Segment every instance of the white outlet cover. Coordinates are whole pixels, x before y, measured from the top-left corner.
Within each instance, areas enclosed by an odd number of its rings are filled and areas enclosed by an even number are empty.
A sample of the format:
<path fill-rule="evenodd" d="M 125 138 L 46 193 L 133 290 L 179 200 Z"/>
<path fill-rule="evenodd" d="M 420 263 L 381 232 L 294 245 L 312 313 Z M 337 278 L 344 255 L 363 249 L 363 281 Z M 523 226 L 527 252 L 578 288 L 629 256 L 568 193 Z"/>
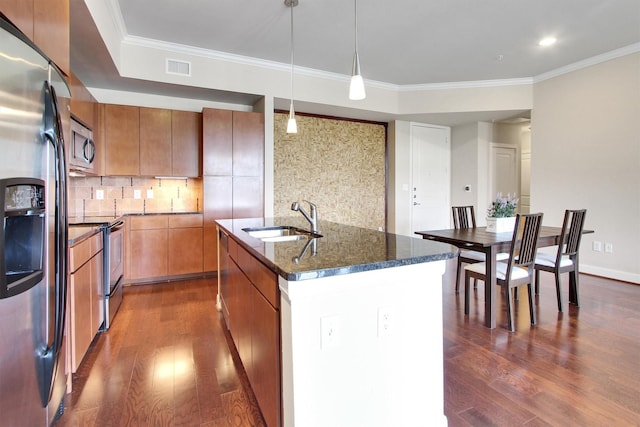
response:
<path fill-rule="evenodd" d="M 324 349 L 337 347 L 339 343 L 340 339 L 340 320 L 339 316 L 328 316 L 320 319 L 321 321 L 321 348 Z"/>
<path fill-rule="evenodd" d="M 99 189 L 97 190 L 96 191 L 96 199 L 99 200 L 103 200 L 104 198 L 104 190 Z"/>
<path fill-rule="evenodd" d="M 134 190 L 133 195 L 135 200 L 136 199 L 141 199 L 141 190 Z"/>
<path fill-rule="evenodd" d="M 153 194 L 153 189 L 148 189 L 147 192 L 147 199 L 153 199 L 154 195 Z"/>

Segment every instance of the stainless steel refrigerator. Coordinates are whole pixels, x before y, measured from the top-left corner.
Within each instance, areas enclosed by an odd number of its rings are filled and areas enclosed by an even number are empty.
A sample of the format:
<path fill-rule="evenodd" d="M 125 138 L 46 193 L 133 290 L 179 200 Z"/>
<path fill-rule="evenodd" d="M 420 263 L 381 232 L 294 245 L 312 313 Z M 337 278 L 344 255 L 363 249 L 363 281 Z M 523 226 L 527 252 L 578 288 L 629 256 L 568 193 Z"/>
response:
<path fill-rule="evenodd" d="M 63 123 L 68 123 L 69 88 L 58 69 L 23 35 L 0 14 L 0 205 L 3 221 L 0 230 L 0 426 L 46 426 L 53 423 L 62 410 L 66 386 L 65 367 L 64 330 L 67 287 L 68 230 L 67 221 L 66 173 L 63 138 Z"/>

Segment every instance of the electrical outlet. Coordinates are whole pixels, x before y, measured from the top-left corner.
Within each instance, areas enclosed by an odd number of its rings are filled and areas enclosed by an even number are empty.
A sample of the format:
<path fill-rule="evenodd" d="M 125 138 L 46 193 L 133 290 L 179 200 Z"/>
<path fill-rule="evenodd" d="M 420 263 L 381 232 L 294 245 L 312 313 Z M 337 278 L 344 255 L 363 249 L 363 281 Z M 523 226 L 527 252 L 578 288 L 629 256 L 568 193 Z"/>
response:
<path fill-rule="evenodd" d="M 96 199 L 99 200 L 103 200 L 104 198 L 104 190 L 100 189 L 97 189 L 96 192 Z"/>
<path fill-rule="evenodd" d="M 391 307 L 378 307 L 378 328 L 377 333 L 379 338 L 387 337 L 392 331 L 393 314 L 392 313 L 393 311 Z"/>
<path fill-rule="evenodd" d="M 593 241 L 592 247 L 593 251 L 600 252 L 602 251 L 602 242 L 598 241 Z"/>
<path fill-rule="evenodd" d="M 324 349 L 337 347 L 339 342 L 340 334 L 340 320 L 339 316 L 330 316 L 321 318 L 321 348 Z"/>
<path fill-rule="evenodd" d="M 141 199 L 141 190 L 137 189 L 139 190 L 134 190 L 133 195 L 134 199 Z"/>
<path fill-rule="evenodd" d="M 605 243 L 605 253 L 612 254 L 613 252 L 613 244 L 611 243 Z"/>
<path fill-rule="evenodd" d="M 147 192 L 147 199 L 153 199 L 154 195 L 153 193 L 153 189 L 148 189 Z"/>

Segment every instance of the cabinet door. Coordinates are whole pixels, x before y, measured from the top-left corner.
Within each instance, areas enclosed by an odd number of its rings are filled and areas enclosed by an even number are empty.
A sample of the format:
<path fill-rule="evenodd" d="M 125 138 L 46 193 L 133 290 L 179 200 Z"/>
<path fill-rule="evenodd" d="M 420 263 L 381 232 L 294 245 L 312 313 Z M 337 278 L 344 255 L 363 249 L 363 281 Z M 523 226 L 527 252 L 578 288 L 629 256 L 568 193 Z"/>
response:
<path fill-rule="evenodd" d="M 130 241 L 131 252 L 130 269 L 131 279 L 133 280 L 166 276 L 168 271 L 168 239 L 167 228 L 161 229 L 131 230 Z"/>
<path fill-rule="evenodd" d="M 137 107 L 107 104 L 104 108 L 105 161 L 105 171 L 107 176 L 117 175 L 132 176 L 138 176 L 140 172 L 139 131 L 139 108 Z"/>
<path fill-rule="evenodd" d="M 34 5 L 33 0 L 0 0 L 0 11 L 31 40 L 33 40 L 34 12 Z"/>
<path fill-rule="evenodd" d="M 203 230 L 203 271 L 206 272 L 217 271 L 218 267 L 217 263 L 218 259 L 217 236 L 216 226 L 205 226 Z"/>
<path fill-rule="evenodd" d="M 168 251 L 168 275 L 175 275 L 197 273 L 203 272 L 203 230 L 201 226 L 197 228 L 178 228 L 169 230 Z"/>
<path fill-rule="evenodd" d="M 202 113 L 203 129 L 203 175 L 208 176 L 232 176 L 232 166 L 233 150 L 232 146 L 233 130 L 233 112 L 230 110 L 224 110 L 205 108 Z"/>
<path fill-rule="evenodd" d="M 233 112 L 233 176 L 263 176 L 264 162 L 264 115 L 261 113 L 249 112 Z"/>
<path fill-rule="evenodd" d="M 249 378 L 255 395 L 262 413 L 268 426 L 277 426 L 281 425 L 280 419 L 281 397 L 280 385 L 281 381 L 280 366 L 280 319 L 279 314 L 256 288 L 252 287 L 253 296 L 252 347 L 252 369 Z"/>
<path fill-rule="evenodd" d="M 139 107 L 140 166 L 140 176 L 171 176 L 171 118 L 172 114 L 171 110 Z"/>
<path fill-rule="evenodd" d="M 72 348 L 71 360 L 72 366 L 72 372 L 76 372 L 92 340 L 91 327 L 91 267 L 90 263 L 86 263 L 70 275 L 71 301 L 71 326 Z"/>
<path fill-rule="evenodd" d="M 196 177 L 200 176 L 200 158 L 202 127 L 202 116 L 200 113 L 184 111 L 172 111 L 171 141 L 172 141 L 171 151 L 172 167 L 171 175 L 175 176 Z"/>
<path fill-rule="evenodd" d="M 69 0 L 33 0 L 34 17 L 33 36 L 33 41 L 66 75 L 70 75 L 70 53 L 69 30 L 70 26 L 69 7 Z"/>

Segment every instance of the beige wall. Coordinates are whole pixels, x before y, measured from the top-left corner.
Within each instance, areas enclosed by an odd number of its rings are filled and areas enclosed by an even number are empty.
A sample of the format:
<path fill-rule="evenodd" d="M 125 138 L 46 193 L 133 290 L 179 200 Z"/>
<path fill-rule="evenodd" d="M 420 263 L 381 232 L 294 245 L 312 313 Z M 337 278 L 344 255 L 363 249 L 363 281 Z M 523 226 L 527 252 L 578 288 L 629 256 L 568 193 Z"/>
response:
<path fill-rule="evenodd" d="M 164 179 L 133 177 L 74 177 L 69 180 L 69 210 L 70 216 L 120 215 L 134 213 L 160 213 L 183 212 L 197 212 L 202 211 L 202 179 Z M 96 196 L 96 190 L 104 190 L 104 199 L 98 200 Z M 141 190 L 141 199 L 134 199 L 134 190 Z M 153 198 L 147 198 L 147 189 L 153 190 Z"/>
<path fill-rule="evenodd" d="M 640 283 L 640 251 L 637 246 L 640 236 L 640 54 L 633 54 L 596 65 L 535 84 L 532 117 L 531 157 L 531 185 L 532 211 L 543 211 L 545 224 L 560 226 L 564 208 L 587 208 L 586 227 L 597 231 L 583 239 L 581 250 L 582 271 Z M 613 253 L 596 252 L 591 249 L 593 240 L 613 244 Z"/>
<path fill-rule="evenodd" d="M 298 134 L 286 134 L 287 114 L 275 114 L 274 139 L 274 216 L 301 215 L 290 210 L 292 202 L 305 199 L 317 204 L 320 219 L 375 229 L 385 226 L 385 129 L 384 125 L 297 115 Z"/>

